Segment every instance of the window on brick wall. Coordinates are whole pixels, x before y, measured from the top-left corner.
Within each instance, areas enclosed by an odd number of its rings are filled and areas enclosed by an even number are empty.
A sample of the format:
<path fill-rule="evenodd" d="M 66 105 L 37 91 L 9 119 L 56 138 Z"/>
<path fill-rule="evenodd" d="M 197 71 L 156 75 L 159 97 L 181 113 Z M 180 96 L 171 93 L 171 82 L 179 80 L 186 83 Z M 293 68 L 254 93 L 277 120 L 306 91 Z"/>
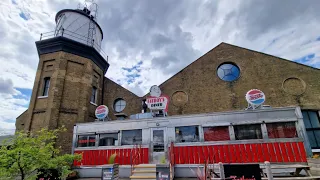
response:
<path fill-rule="evenodd" d="M 315 149 L 320 149 L 320 120 L 319 116 L 318 111 L 307 110 L 303 110 L 302 113 L 304 122 L 308 137 L 309 140 L 312 148 Z"/>
<path fill-rule="evenodd" d="M 97 102 L 97 89 L 94 85 L 92 88 L 92 92 L 90 100 L 90 102 L 96 104 Z"/>
<path fill-rule="evenodd" d="M 95 146 L 95 135 L 80 135 L 78 136 L 77 147 L 90 147 Z"/>
<path fill-rule="evenodd" d="M 43 87 L 42 96 L 48 96 L 50 84 L 50 77 L 46 77 L 45 79 L 44 77 L 44 86 Z"/>
<path fill-rule="evenodd" d="M 207 141 L 219 141 L 230 140 L 229 131 L 229 130 L 228 126 L 219 126 L 217 127 L 205 127 L 203 128 L 204 134 L 204 140 Z"/>
<path fill-rule="evenodd" d="M 266 124 L 267 128 L 268 136 L 270 138 L 293 138 L 298 137 L 296 129 L 295 122 L 280 122 L 276 123 L 270 123 Z"/>

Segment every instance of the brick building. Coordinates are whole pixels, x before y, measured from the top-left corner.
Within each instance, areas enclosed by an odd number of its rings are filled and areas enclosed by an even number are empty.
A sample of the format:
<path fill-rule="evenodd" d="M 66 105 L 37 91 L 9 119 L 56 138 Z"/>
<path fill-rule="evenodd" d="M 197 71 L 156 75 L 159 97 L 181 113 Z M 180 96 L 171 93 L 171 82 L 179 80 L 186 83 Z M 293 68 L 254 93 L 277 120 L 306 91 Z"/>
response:
<path fill-rule="evenodd" d="M 320 150 L 320 124 L 319 120 L 320 106 L 320 70 L 315 68 L 300 64 L 284 59 L 225 43 L 221 43 L 170 78 L 160 85 L 162 92 L 170 97 L 170 103 L 168 112 L 169 116 L 240 110 L 247 108 L 247 103 L 244 97 L 247 91 L 251 89 L 260 89 L 266 94 L 266 104 L 272 107 L 301 106 L 302 111 L 308 135 L 312 148 L 316 151 Z M 50 38 L 41 40 L 36 42 L 39 56 L 39 62 L 29 108 L 17 118 L 16 125 L 17 130 L 35 131 L 44 128 L 54 129 L 62 125 L 66 126 L 68 131 L 60 135 L 58 142 L 62 147 L 64 152 L 71 152 L 71 147 L 73 127 L 75 123 L 90 122 L 95 121 L 95 110 L 97 106 L 103 104 L 109 107 L 109 116 L 111 120 L 121 119 L 128 120 L 130 115 L 140 113 L 142 109 L 142 101 L 145 97 L 139 97 L 104 76 L 109 67 L 107 60 L 95 47 L 72 39 L 62 32 L 62 34 L 56 34 Z M 63 10 L 57 13 L 56 22 L 65 11 L 71 11 L 86 17 L 87 15 L 79 10 Z M 103 36 L 102 31 L 98 24 L 94 22 Z"/>

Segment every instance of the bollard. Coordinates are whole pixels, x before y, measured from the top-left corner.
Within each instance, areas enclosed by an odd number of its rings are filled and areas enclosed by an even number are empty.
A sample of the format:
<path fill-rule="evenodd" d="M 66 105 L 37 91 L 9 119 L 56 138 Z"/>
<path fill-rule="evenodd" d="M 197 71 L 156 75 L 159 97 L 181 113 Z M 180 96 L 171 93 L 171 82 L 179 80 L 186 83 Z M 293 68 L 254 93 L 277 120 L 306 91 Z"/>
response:
<path fill-rule="evenodd" d="M 219 167 L 220 179 L 223 179 L 221 180 L 225 179 L 225 176 L 223 164 L 220 162 L 219 163 Z"/>
<path fill-rule="evenodd" d="M 265 160 L 265 164 L 267 176 L 268 180 L 273 180 L 273 175 L 272 174 L 270 162 L 266 161 Z"/>

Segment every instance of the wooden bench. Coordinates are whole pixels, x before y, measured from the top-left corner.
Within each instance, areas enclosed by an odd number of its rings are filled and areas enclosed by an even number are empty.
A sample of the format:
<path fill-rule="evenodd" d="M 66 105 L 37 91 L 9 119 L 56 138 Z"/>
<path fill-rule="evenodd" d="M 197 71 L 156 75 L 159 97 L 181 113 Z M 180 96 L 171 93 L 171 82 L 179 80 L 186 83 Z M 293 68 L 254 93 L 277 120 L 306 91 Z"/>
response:
<path fill-rule="evenodd" d="M 303 169 L 306 173 L 308 177 L 312 176 L 310 170 L 310 166 L 309 166 L 306 164 L 277 164 L 275 165 L 271 165 L 271 169 L 296 169 L 295 172 L 291 173 L 291 175 L 295 176 L 299 176 L 300 173 Z M 265 165 L 261 165 L 263 166 L 259 166 L 263 169 L 267 168 L 266 167 Z"/>

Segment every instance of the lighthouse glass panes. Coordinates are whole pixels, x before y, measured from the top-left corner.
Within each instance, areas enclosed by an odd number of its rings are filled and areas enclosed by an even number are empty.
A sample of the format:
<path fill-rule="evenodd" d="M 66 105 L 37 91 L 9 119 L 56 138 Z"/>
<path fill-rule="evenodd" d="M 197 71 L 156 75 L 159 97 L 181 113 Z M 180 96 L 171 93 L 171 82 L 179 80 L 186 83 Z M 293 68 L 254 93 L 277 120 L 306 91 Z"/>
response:
<path fill-rule="evenodd" d="M 234 81 L 238 79 L 240 75 L 240 71 L 239 67 L 234 64 L 230 63 L 224 63 L 218 67 L 217 74 L 219 78 L 225 81 L 230 82 Z"/>
<path fill-rule="evenodd" d="M 117 99 L 116 101 L 115 99 L 114 106 L 114 110 L 117 112 L 122 112 L 126 106 L 126 101 L 122 99 Z"/>

